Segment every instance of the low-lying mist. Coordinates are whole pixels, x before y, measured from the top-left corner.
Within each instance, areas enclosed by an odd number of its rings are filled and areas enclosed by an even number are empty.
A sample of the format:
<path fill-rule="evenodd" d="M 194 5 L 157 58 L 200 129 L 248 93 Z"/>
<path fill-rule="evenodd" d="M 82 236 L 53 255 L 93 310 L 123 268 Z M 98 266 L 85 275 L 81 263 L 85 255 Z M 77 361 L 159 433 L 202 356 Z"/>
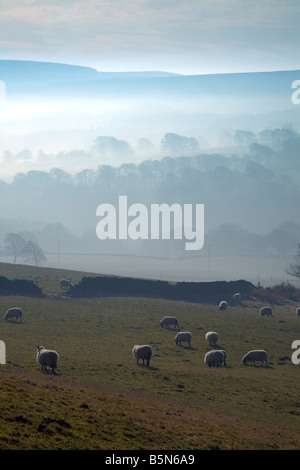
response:
<path fill-rule="evenodd" d="M 297 78 L 296 72 L 221 75 L 188 77 L 166 74 L 110 74 L 106 76 L 92 69 L 86 70 L 53 65 L 34 64 L 36 74 L 30 74 L 33 64 L 5 64 L 13 73 L 6 75 L 6 99 L 0 119 L 0 220 L 0 244 L 3 256 L 7 256 L 6 238 L 9 233 L 29 234 L 50 258 L 58 253 L 81 255 L 127 256 L 161 260 L 188 260 L 194 262 L 201 258 L 228 257 L 239 259 L 246 257 L 282 257 L 282 266 L 292 257 L 299 235 L 300 215 L 298 205 L 300 193 L 300 133 L 299 109 L 291 100 L 291 82 Z M 99 240 L 96 235 L 96 207 L 106 203 L 116 206 L 121 195 L 128 197 L 128 204 L 143 204 L 147 209 L 152 204 L 204 204 L 204 248 L 189 254 L 184 248 L 184 240 L 174 239 L 173 232 L 170 240 Z"/>

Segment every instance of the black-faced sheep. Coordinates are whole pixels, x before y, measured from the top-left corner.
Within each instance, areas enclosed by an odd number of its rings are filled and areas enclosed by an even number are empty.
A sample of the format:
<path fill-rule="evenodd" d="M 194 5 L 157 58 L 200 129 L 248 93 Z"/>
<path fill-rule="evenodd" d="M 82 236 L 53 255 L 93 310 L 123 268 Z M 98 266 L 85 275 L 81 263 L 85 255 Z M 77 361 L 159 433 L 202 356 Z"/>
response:
<path fill-rule="evenodd" d="M 206 333 L 205 338 L 208 342 L 209 342 L 210 346 L 215 346 L 218 340 L 219 336 L 217 332 L 210 331 Z"/>
<path fill-rule="evenodd" d="M 223 350 L 213 350 L 208 352 L 207 352 L 204 357 L 204 362 L 210 367 L 212 366 L 221 367 L 223 362 L 225 367 L 226 365 L 226 352 Z"/>
<path fill-rule="evenodd" d="M 137 360 L 137 364 L 139 364 L 139 360 L 142 359 L 143 361 L 143 365 L 145 364 L 145 360 L 148 367 L 152 356 L 152 347 L 148 345 L 134 345 L 132 349 L 133 355 L 136 359 Z"/>
<path fill-rule="evenodd" d="M 296 315 L 299 316 L 300 316 L 300 308 L 299 306 L 296 310 Z"/>
<path fill-rule="evenodd" d="M 273 316 L 272 313 L 272 308 L 270 307 L 262 307 L 260 310 L 260 315 L 263 316 Z"/>
<path fill-rule="evenodd" d="M 264 350 L 251 350 L 253 351 L 249 351 L 242 359 L 243 364 L 247 366 L 248 362 L 253 362 L 255 366 L 256 364 L 256 362 L 260 362 L 262 366 L 265 361 L 267 367 L 268 363 L 267 362 L 267 352 Z"/>
<path fill-rule="evenodd" d="M 223 302 L 222 300 L 219 304 L 219 310 L 222 311 L 222 310 L 226 310 L 228 305 L 226 301 L 223 300 Z"/>
<path fill-rule="evenodd" d="M 181 345 L 182 342 L 187 342 L 190 347 L 190 345 L 192 336 L 190 332 L 180 332 L 175 336 L 174 340 L 177 346 L 180 345 Z"/>
<path fill-rule="evenodd" d="M 16 322 L 19 317 L 21 323 L 22 321 L 22 319 L 23 313 L 21 308 L 14 307 L 16 308 L 11 308 L 6 311 L 5 316 L 4 315 L 5 320 L 9 321 L 13 318 L 17 319 L 16 320 Z"/>
<path fill-rule="evenodd" d="M 178 322 L 176 318 L 177 317 L 169 316 L 165 316 L 160 322 L 160 326 L 162 327 L 166 327 L 172 325 L 173 325 L 178 328 L 179 328 Z"/>
<path fill-rule="evenodd" d="M 36 357 L 37 363 L 41 365 L 43 370 L 47 371 L 47 367 L 51 367 L 53 374 L 57 368 L 58 363 L 59 355 L 56 351 L 52 350 L 48 350 L 46 349 L 42 346 L 38 346 L 37 349 L 37 353 Z"/>

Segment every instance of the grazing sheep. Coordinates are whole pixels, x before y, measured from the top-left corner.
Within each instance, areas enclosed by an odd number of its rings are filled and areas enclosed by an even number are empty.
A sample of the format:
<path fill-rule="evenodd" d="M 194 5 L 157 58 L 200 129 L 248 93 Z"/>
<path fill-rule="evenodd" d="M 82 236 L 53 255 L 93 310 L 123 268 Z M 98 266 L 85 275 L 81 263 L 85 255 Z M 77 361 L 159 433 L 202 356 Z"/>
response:
<path fill-rule="evenodd" d="M 23 313 L 21 308 L 15 308 L 17 307 L 8 309 L 6 313 L 5 314 L 5 320 L 9 321 L 13 318 L 17 319 L 16 320 L 16 322 L 19 317 L 22 324 L 22 319 Z"/>
<path fill-rule="evenodd" d="M 60 285 L 61 289 L 68 288 L 72 287 L 71 281 L 65 279 L 61 279 L 60 281 Z"/>
<path fill-rule="evenodd" d="M 233 300 L 235 304 L 236 302 L 236 304 L 240 302 L 242 297 L 241 293 L 235 293 L 233 296 Z"/>
<path fill-rule="evenodd" d="M 136 359 L 137 360 L 137 364 L 139 364 L 139 360 L 141 359 L 143 360 L 143 364 L 144 366 L 146 360 L 147 365 L 148 367 L 152 356 L 152 347 L 148 345 L 134 345 L 132 349 L 133 355 Z"/>
<path fill-rule="evenodd" d="M 265 361 L 266 365 L 268 365 L 267 360 L 267 352 L 263 350 L 251 350 L 253 351 L 249 351 L 242 359 L 243 364 L 247 366 L 248 362 L 253 362 L 255 366 L 256 361 L 257 362 L 261 362 L 261 364 L 262 366 Z"/>
<path fill-rule="evenodd" d="M 204 361 L 209 367 L 213 366 L 221 367 L 223 362 L 224 362 L 224 366 L 226 366 L 226 352 L 223 350 L 213 350 L 208 352 L 207 352 L 204 357 Z"/>
<path fill-rule="evenodd" d="M 219 350 L 223 353 L 223 357 L 224 359 L 223 360 L 225 368 L 227 366 L 226 362 L 227 356 L 227 354 L 225 350 Z"/>
<path fill-rule="evenodd" d="M 189 347 L 190 345 L 192 336 L 190 332 L 178 332 L 174 339 L 177 346 L 179 345 L 177 344 L 181 345 L 181 342 L 188 342 Z"/>
<path fill-rule="evenodd" d="M 54 369 L 57 369 L 58 359 L 59 359 L 59 355 L 56 351 L 52 350 L 48 350 L 46 349 L 42 346 L 38 346 L 37 349 L 37 353 L 36 357 L 37 363 L 41 365 L 43 370 L 47 371 L 46 366 L 51 368 L 53 373 L 55 372 Z"/>
<path fill-rule="evenodd" d="M 219 308 L 220 312 L 222 310 L 226 310 L 228 305 L 226 301 L 221 301 L 219 304 Z"/>
<path fill-rule="evenodd" d="M 269 316 L 273 316 L 272 313 L 272 308 L 268 307 L 264 307 L 260 309 L 260 315 L 263 316 L 267 315 L 269 318 Z"/>
<path fill-rule="evenodd" d="M 215 346 L 218 340 L 218 338 L 219 336 L 217 332 L 210 331 L 206 333 L 205 338 L 208 342 L 209 342 L 210 346 Z"/>
<path fill-rule="evenodd" d="M 298 316 L 300 316 L 300 308 L 299 306 L 296 310 L 297 317 Z"/>
<path fill-rule="evenodd" d="M 176 317 L 169 316 L 165 316 L 160 322 L 160 326 L 163 327 L 170 326 L 168 325 L 173 325 L 178 328 L 179 328 L 178 322 L 176 318 Z"/>

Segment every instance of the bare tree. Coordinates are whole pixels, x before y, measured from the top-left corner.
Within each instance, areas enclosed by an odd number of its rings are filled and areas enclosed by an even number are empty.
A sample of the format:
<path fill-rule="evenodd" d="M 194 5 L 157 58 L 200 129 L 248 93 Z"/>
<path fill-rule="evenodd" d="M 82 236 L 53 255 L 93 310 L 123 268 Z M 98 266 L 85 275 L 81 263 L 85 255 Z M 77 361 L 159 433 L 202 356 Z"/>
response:
<path fill-rule="evenodd" d="M 33 262 L 37 266 L 42 262 L 46 260 L 46 257 L 42 249 L 38 243 L 31 241 L 27 241 L 25 261 Z"/>
<path fill-rule="evenodd" d="M 290 268 L 286 269 L 286 272 L 294 277 L 299 277 L 300 279 L 300 243 L 298 243 L 296 250 L 295 260 L 294 263 L 290 263 L 289 267 Z"/>
<path fill-rule="evenodd" d="M 6 235 L 4 247 L 2 251 L 3 253 L 8 255 L 12 255 L 14 259 L 14 264 L 16 264 L 18 257 L 22 257 L 27 261 L 34 262 L 36 266 L 41 262 L 46 260 L 45 254 L 39 244 L 34 240 L 34 236 L 29 232 L 24 232 L 22 233 L 9 233 Z"/>
<path fill-rule="evenodd" d="M 16 233 L 8 233 L 6 236 L 5 241 L 5 245 L 3 251 L 3 253 L 8 255 L 12 255 L 14 259 L 14 264 L 16 264 L 17 258 L 17 257 L 22 256 L 25 254 L 26 250 L 26 245 L 27 243 L 22 236 Z"/>

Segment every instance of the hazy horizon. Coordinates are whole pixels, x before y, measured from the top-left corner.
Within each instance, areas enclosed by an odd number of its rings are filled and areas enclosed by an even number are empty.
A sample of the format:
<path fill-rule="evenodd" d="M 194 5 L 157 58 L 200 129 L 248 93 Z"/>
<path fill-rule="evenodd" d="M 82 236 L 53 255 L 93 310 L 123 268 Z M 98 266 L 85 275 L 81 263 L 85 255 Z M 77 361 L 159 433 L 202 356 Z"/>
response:
<path fill-rule="evenodd" d="M 2 59 L 23 59 L 77 64 L 105 71 L 164 70 L 175 73 L 192 74 L 259 71 L 266 70 L 293 70 L 298 68 L 299 19 L 300 5 L 290 0 L 283 3 L 278 0 L 268 0 L 263 3 L 250 1 L 239 2 L 230 0 L 225 3 L 219 0 L 207 1 L 190 0 L 184 3 L 177 0 L 167 0 L 163 2 L 140 0 L 125 3 L 121 0 L 115 1 L 113 5 L 107 0 L 70 1 L 66 2 L 43 0 L 13 0 L 0 5 L 0 48 Z"/>
<path fill-rule="evenodd" d="M 292 83 L 300 80 L 298 55 L 300 6 L 291 1 L 268 0 L 264 3 L 212 0 L 180 2 L 176 0 L 156 1 L 138 0 L 128 3 L 118 0 L 112 4 L 106 0 L 71 0 L 63 3 L 56 0 L 13 0 L 0 4 L 0 79 L 5 82 L 7 96 L 0 115 L 0 166 L 1 218 L 0 250 L 4 247 L 6 233 L 15 232 L 34 237 L 48 253 L 56 253 L 58 241 L 76 253 L 91 252 L 158 258 L 179 259 L 183 254 L 181 245 L 176 243 L 143 245 L 139 240 L 126 244 L 104 244 L 96 238 L 96 207 L 102 203 L 115 203 L 119 195 L 127 195 L 131 203 L 149 204 L 154 203 L 205 204 L 205 239 L 215 256 L 266 258 L 271 271 L 270 257 L 285 266 L 291 258 L 300 227 L 299 196 L 300 107 L 292 101 Z M 239 268 L 246 278 L 247 270 L 240 263 Z"/>

